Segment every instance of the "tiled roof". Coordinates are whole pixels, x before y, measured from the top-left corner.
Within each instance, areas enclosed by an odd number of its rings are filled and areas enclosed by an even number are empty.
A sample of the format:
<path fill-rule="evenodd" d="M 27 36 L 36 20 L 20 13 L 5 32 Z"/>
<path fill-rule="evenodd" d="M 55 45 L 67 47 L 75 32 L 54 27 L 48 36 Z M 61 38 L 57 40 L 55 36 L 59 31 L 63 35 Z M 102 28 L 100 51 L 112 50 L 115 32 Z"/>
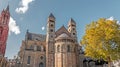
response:
<path fill-rule="evenodd" d="M 67 34 L 70 38 L 70 34 L 64 26 L 63 26 L 60 28 L 55 32 L 56 36 L 56 37 L 62 34 L 63 33 Z"/>
<path fill-rule="evenodd" d="M 41 41 L 45 41 L 46 39 L 46 35 L 41 34 L 37 34 L 28 32 L 27 35 L 27 39 L 30 40 L 34 40 Z"/>

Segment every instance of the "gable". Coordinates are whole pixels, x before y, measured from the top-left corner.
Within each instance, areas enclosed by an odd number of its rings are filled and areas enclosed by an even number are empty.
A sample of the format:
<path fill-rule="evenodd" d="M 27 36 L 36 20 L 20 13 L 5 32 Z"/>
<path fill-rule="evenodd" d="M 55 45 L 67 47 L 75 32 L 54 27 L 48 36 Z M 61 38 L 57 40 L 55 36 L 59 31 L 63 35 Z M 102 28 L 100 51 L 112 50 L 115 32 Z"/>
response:
<path fill-rule="evenodd" d="M 65 33 L 63 33 L 58 36 L 59 37 L 70 37 Z"/>
<path fill-rule="evenodd" d="M 62 34 L 62 36 L 65 35 L 69 36 L 70 38 L 70 34 L 64 26 L 63 26 L 55 32 L 56 36 L 57 37 Z M 64 33 L 65 34 L 63 34 L 63 33 Z"/>

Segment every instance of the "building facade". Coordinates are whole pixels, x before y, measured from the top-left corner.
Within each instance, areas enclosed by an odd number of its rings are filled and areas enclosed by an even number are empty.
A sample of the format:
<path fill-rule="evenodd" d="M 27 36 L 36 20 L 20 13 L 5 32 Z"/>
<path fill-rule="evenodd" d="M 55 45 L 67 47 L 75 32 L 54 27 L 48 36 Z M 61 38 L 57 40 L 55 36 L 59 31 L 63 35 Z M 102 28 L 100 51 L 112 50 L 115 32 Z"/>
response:
<path fill-rule="evenodd" d="M 8 59 L 7 62 L 7 66 L 5 67 L 18 67 L 20 66 L 16 66 L 16 59 Z"/>
<path fill-rule="evenodd" d="M 8 65 L 7 58 L 5 57 L 0 57 L 0 67 L 7 67 Z"/>
<path fill-rule="evenodd" d="M 7 67 L 7 59 L 8 58 L 4 57 L 5 53 L 7 40 L 9 28 L 8 26 L 10 17 L 9 6 L 9 4 L 5 10 L 4 8 L 0 14 L 0 67 Z"/>
<path fill-rule="evenodd" d="M 26 33 L 25 40 L 22 41 L 22 45 L 20 49 L 19 54 L 21 65 L 21 67 L 81 67 L 79 66 L 83 67 L 84 66 L 80 65 L 80 51 L 82 50 L 81 47 L 78 42 L 77 39 L 76 22 L 71 18 L 69 22 L 68 23 L 68 27 L 67 29 L 63 26 L 57 30 L 55 30 L 55 26 L 56 22 L 54 21 L 56 21 L 54 16 L 52 15 L 54 14 L 50 14 L 47 21 L 47 25 L 46 29 L 47 27 L 46 35 L 40 34 L 30 33 L 28 30 Z"/>
<path fill-rule="evenodd" d="M 4 8 L 0 15 L 0 56 L 3 56 L 4 58 L 6 47 L 6 45 L 7 41 L 6 43 L 7 40 L 9 28 L 8 26 L 9 24 L 10 15 L 9 8 L 9 4 L 5 10 Z"/>

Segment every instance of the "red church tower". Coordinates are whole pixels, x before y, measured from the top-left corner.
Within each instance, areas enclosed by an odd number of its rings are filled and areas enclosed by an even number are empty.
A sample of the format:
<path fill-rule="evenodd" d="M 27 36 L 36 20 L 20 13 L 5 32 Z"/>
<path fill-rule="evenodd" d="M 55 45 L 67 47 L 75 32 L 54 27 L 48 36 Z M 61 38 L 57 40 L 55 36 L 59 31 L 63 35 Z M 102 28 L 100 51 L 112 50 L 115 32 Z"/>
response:
<path fill-rule="evenodd" d="M 0 55 L 4 57 L 5 53 L 7 40 L 9 29 L 9 23 L 10 15 L 9 8 L 9 4 L 5 10 L 4 8 L 0 15 Z"/>

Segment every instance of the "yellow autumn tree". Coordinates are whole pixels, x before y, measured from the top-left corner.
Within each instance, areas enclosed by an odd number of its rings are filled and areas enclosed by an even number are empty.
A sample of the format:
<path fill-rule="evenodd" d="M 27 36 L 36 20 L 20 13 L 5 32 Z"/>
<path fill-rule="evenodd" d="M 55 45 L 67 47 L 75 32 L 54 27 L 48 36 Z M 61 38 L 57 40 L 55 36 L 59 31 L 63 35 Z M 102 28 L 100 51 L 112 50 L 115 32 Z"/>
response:
<path fill-rule="evenodd" d="M 117 22 L 116 20 L 108 20 L 104 18 L 101 18 L 97 21 L 95 21 L 87 25 L 86 28 L 85 33 L 81 41 L 81 44 L 84 46 L 85 50 L 85 55 L 94 59 L 101 59 L 101 58 L 109 62 L 111 62 L 111 61 L 120 59 L 120 26 Z M 110 67 L 110 65 L 108 66 Z"/>

